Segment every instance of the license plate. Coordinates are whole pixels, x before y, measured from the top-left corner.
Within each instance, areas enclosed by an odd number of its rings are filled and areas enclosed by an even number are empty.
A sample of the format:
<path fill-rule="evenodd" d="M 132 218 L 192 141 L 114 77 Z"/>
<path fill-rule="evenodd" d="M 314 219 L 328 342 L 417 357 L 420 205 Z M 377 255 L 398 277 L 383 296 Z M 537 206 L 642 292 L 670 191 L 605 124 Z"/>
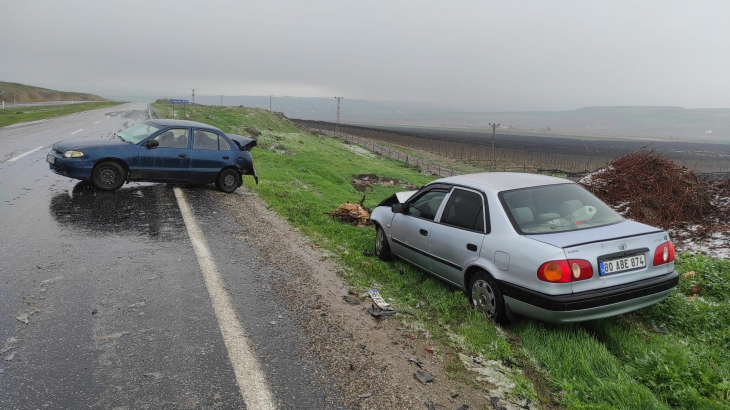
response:
<path fill-rule="evenodd" d="M 645 254 L 638 254 L 636 255 L 610 260 L 604 261 L 599 263 L 600 271 L 601 275 L 607 275 L 627 271 L 638 269 L 646 267 Z"/>
<path fill-rule="evenodd" d="M 51 164 L 55 164 L 56 159 L 55 157 L 51 155 L 47 155 L 47 162 Z"/>

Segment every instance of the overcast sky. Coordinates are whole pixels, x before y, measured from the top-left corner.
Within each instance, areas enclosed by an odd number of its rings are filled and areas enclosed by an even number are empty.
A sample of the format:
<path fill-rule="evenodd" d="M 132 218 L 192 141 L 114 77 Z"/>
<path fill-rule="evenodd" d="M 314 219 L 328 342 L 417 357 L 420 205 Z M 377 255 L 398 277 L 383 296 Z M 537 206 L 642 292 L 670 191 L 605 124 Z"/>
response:
<path fill-rule="evenodd" d="M 197 94 L 275 95 L 382 100 L 431 102 L 460 109 L 499 111 L 512 110 L 556 110 L 598 105 L 671 105 L 691 108 L 730 107 L 730 1 L 637 1 L 542 1 L 377 1 L 241 1 L 159 1 L 78 1 L 1 1 L 0 16 L 3 38 L 0 48 L 0 79 L 67 91 L 85 91 L 107 96 L 140 95 L 187 95 L 194 86 Z"/>

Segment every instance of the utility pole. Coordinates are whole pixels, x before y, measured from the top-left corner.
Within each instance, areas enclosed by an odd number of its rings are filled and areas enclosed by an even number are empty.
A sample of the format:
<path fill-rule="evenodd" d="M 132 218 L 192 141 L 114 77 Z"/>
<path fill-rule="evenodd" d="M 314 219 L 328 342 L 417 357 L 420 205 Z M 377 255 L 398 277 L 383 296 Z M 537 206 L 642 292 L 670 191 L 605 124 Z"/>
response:
<path fill-rule="evenodd" d="M 192 104 L 194 104 L 195 88 L 192 88 Z"/>
<path fill-rule="evenodd" d="M 493 171 L 495 167 L 496 160 L 495 153 L 495 143 L 496 129 L 501 124 L 493 123 L 488 123 L 491 127 L 493 132 L 492 149 L 492 166 L 490 171 Z"/>
<path fill-rule="evenodd" d="M 269 94 L 270 104 L 270 113 L 274 112 L 272 110 L 272 96 L 273 95 Z"/>
<path fill-rule="evenodd" d="M 339 136 L 340 130 L 340 101 L 345 97 L 334 97 L 337 101 L 336 123 L 335 132 L 335 137 Z"/>
<path fill-rule="evenodd" d="M 223 106 L 223 95 L 220 95 L 221 103 L 220 105 Z"/>

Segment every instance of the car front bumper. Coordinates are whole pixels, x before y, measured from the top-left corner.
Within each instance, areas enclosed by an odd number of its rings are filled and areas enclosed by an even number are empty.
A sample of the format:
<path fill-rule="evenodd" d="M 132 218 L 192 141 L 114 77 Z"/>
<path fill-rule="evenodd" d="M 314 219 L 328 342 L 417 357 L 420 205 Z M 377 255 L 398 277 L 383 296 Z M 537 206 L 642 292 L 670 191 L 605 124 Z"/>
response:
<path fill-rule="evenodd" d="M 635 282 L 603 289 L 594 290 L 566 295 L 548 295 L 501 282 L 500 289 L 507 304 L 514 313 L 553 323 L 565 323 L 586 321 L 618 315 L 639 309 L 660 302 L 668 297 L 672 289 L 678 285 L 679 277 L 678 272 L 674 271 L 668 274 Z"/>
<path fill-rule="evenodd" d="M 83 180 L 90 180 L 94 164 L 92 162 L 84 161 L 78 158 L 65 158 L 52 152 L 47 155 L 47 160 L 51 171 L 59 175 L 71 178 Z M 53 157 L 53 164 L 48 160 Z"/>

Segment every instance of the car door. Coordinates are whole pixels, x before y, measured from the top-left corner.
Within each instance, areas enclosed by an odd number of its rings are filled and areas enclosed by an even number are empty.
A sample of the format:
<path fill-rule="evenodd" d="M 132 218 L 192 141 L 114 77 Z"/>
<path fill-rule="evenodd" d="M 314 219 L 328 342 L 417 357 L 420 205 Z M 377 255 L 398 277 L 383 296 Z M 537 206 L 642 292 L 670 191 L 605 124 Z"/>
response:
<path fill-rule="evenodd" d="M 140 145 L 138 163 L 138 178 L 142 179 L 158 181 L 168 181 L 185 180 L 190 167 L 191 151 L 189 142 L 190 128 L 171 128 L 150 139 L 158 141 L 159 145 L 151 148 L 147 143 Z"/>
<path fill-rule="evenodd" d="M 193 135 L 193 145 L 191 163 L 191 172 L 194 180 L 207 183 L 214 182 L 221 169 L 230 165 L 234 165 L 235 157 L 234 153 L 229 142 L 222 136 L 213 131 L 207 130 L 195 129 Z"/>
<path fill-rule="evenodd" d="M 444 198 L 448 194 L 448 189 L 440 188 L 432 188 L 418 194 L 404 205 L 404 212 L 395 214 L 391 224 L 391 237 L 395 253 L 410 262 L 426 270 L 431 270 L 431 265 L 429 251 L 429 235 L 434 224 L 433 221 L 439 209 Z"/>
<path fill-rule="evenodd" d="M 463 268 L 468 264 L 478 259 L 488 225 L 485 219 L 485 203 L 483 195 L 477 191 L 466 188 L 455 187 L 450 194 L 438 220 L 432 228 L 429 237 L 429 251 L 433 256 L 431 263 L 432 270 L 435 274 L 452 283 L 460 286 L 462 282 Z"/>

